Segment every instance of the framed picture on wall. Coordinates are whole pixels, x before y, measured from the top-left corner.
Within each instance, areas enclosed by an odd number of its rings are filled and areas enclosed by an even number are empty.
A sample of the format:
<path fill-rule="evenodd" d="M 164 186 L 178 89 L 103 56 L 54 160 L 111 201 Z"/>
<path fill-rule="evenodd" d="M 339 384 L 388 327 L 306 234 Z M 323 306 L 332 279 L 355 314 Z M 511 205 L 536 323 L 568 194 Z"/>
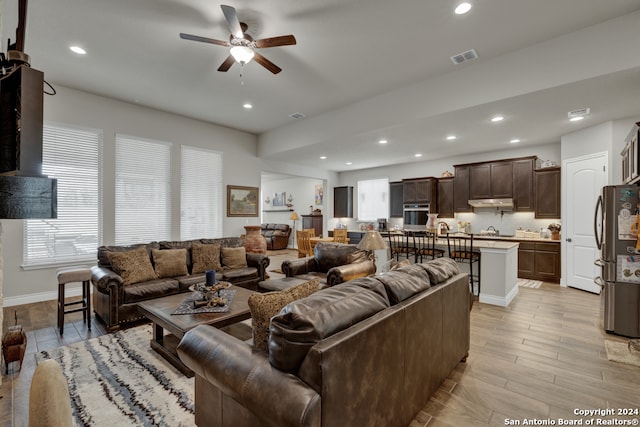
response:
<path fill-rule="evenodd" d="M 259 187 L 248 187 L 227 185 L 227 217 L 258 217 L 258 205 Z"/>

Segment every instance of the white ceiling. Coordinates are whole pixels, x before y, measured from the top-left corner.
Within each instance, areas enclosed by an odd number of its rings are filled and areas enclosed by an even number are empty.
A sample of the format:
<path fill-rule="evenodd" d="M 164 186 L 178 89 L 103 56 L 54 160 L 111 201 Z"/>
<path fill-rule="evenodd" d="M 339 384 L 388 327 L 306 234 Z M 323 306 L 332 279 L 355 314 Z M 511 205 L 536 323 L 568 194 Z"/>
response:
<path fill-rule="evenodd" d="M 229 33 L 218 3 L 207 0 L 30 0 L 29 5 L 25 52 L 31 56 L 32 67 L 42 70 L 50 83 L 74 88 L 258 134 L 262 158 L 340 171 L 508 148 L 510 139 L 518 137 L 523 145 L 559 142 L 561 135 L 609 120 L 640 116 L 640 0 L 472 0 L 473 9 L 464 16 L 453 15 L 455 0 L 262 0 L 228 1 L 255 39 L 294 33 L 298 45 L 263 49 L 259 52 L 284 70 L 275 76 L 253 61 L 242 68 L 235 63 L 227 74 L 215 71 L 229 53 L 225 47 L 179 39 L 180 31 L 226 41 Z M 18 0 L 4 0 L 2 7 L 4 45 L 17 24 L 16 12 Z M 593 114 L 579 123 L 567 123 L 567 111 L 590 106 Z M 475 48 L 480 59 L 455 66 L 448 57 Z M 83 46 L 89 53 L 80 57 L 67 49 L 72 44 Z M 505 115 L 505 121 L 497 126 L 487 121 L 496 112 Z M 459 137 L 454 143 L 446 143 L 444 137 L 452 132 Z M 288 115 L 299 112 L 307 117 L 293 120 Z M 251 102 L 255 108 L 246 112 L 241 104 Z M 383 148 L 376 143 L 381 137 L 390 140 Z M 417 151 L 424 155 L 419 159 L 412 157 Z"/>

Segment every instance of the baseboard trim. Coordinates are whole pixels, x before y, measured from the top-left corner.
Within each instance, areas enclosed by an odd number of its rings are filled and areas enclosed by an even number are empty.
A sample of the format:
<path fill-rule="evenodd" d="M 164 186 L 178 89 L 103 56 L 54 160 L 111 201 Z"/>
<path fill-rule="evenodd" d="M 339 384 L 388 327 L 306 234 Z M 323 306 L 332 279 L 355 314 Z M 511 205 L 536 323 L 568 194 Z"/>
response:
<path fill-rule="evenodd" d="M 505 297 L 485 294 L 481 293 L 479 297 L 479 302 L 498 306 L 507 307 L 513 300 L 517 296 L 518 292 L 518 286 L 514 286 L 514 287 Z"/>
<path fill-rule="evenodd" d="M 24 295 L 13 297 L 4 297 L 3 307 L 9 307 L 40 302 L 54 300 L 58 299 L 57 291 L 50 291 L 46 292 Z M 82 295 L 82 290 L 80 286 L 66 289 L 64 297 L 78 297 Z"/>

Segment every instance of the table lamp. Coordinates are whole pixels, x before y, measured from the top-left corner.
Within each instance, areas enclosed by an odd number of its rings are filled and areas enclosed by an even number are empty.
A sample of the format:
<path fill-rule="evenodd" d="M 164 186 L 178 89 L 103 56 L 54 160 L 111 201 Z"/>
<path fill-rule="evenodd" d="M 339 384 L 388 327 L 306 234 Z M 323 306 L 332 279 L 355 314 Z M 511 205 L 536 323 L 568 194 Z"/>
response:
<path fill-rule="evenodd" d="M 296 235 L 296 221 L 300 219 L 298 215 L 294 210 L 291 214 L 289 219 L 293 220 L 293 247 L 296 248 L 296 241 L 295 243 Z"/>
<path fill-rule="evenodd" d="M 361 241 L 357 244 L 357 248 L 361 250 L 367 250 L 372 252 L 373 256 L 374 264 L 376 261 L 376 256 L 375 251 L 378 250 L 386 249 L 387 246 L 379 232 L 374 230 L 369 230 L 364 236 Z"/>

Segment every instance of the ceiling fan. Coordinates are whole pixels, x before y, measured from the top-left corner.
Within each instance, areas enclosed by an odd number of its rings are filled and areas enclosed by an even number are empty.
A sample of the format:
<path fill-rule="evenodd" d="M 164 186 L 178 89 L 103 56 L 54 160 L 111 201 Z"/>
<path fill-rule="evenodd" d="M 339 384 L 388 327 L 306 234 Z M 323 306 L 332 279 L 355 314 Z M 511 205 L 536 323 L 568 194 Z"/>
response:
<path fill-rule="evenodd" d="M 255 40 L 249 35 L 245 33 L 248 27 L 245 23 L 239 21 L 234 7 L 226 5 L 220 5 L 230 30 L 231 34 L 228 42 L 184 33 L 180 33 L 180 38 L 187 40 L 197 41 L 207 43 L 224 46 L 231 46 L 229 55 L 217 70 L 221 72 L 226 72 L 236 61 L 242 65 L 244 65 L 253 59 L 274 74 L 280 73 L 281 69 L 276 65 L 260 54 L 254 51 L 257 48 L 266 48 L 279 46 L 292 45 L 296 45 L 296 38 L 292 35 L 288 35 Z"/>

